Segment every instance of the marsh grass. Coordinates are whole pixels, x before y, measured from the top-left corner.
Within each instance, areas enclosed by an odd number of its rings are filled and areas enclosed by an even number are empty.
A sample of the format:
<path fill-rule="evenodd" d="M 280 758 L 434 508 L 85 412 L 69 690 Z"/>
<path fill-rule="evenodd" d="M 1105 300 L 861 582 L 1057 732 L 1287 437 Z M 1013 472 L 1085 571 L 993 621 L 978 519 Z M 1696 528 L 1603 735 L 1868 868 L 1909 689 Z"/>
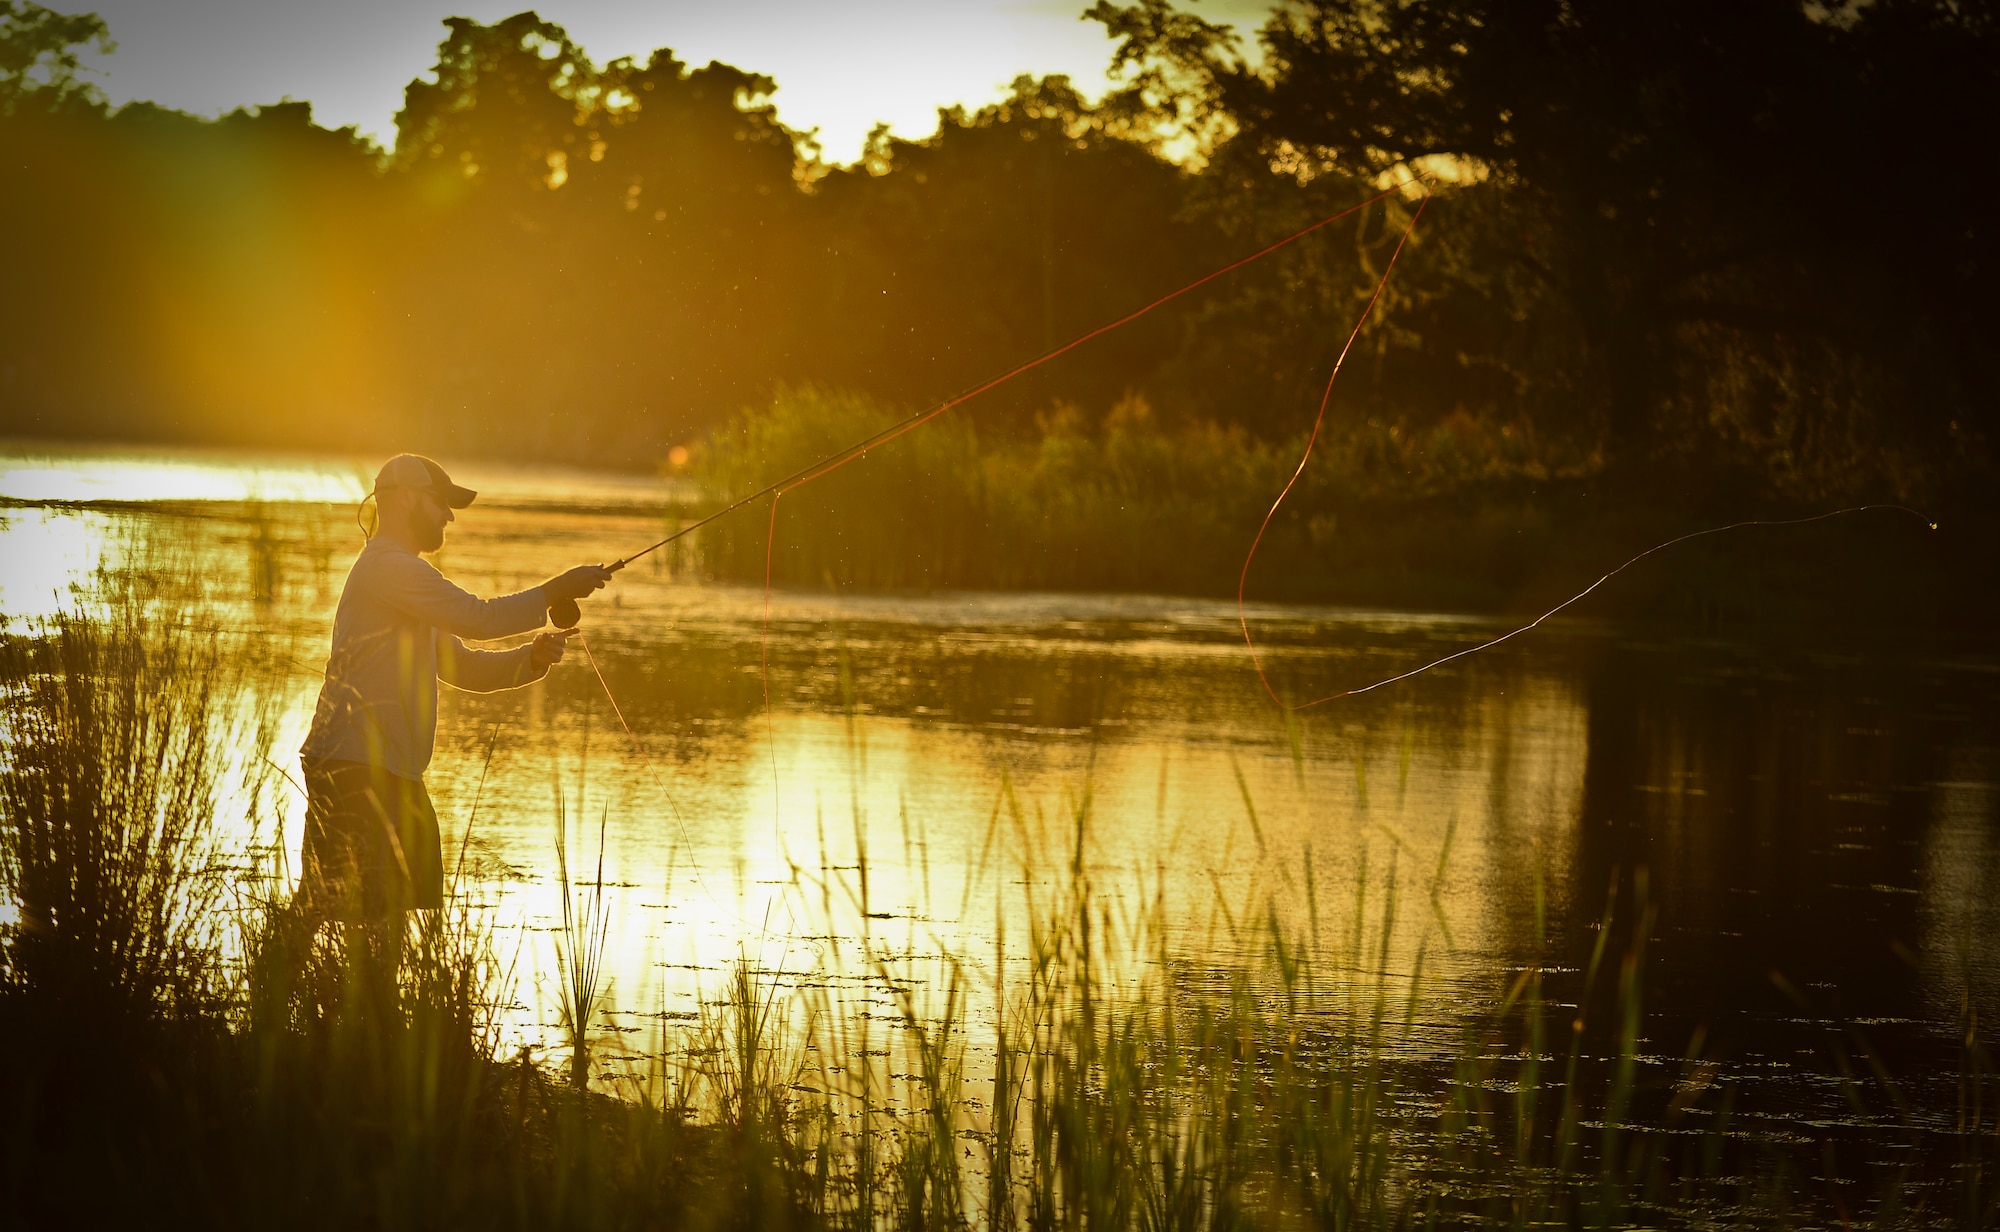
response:
<path fill-rule="evenodd" d="M 1559 974 L 1540 961 L 1504 976 L 1489 1009 L 1466 1016 L 1455 1056 L 1419 1041 L 1430 955 L 1446 948 L 1437 869 L 1408 870 L 1398 843 L 1336 903 L 1304 874 L 1295 914 L 1268 895 L 1221 894 L 1192 940 L 1189 904 L 1099 884 L 1089 789 L 1045 820 L 1000 784 L 987 848 L 1016 847 L 1022 876 L 987 957 L 926 944 L 915 919 L 884 925 L 859 803 L 853 815 L 856 860 L 795 871 L 792 892 L 826 924 L 825 960 L 811 970 L 767 970 L 746 956 L 722 972 L 691 1025 L 662 1023 L 645 1057 L 593 1069 L 587 1035 L 609 930 L 601 858 L 594 882 L 572 880 L 567 837 L 559 840 L 567 1065 L 503 1056 L 497 1014 L 511 994 L 491 926 L 463 895 L 415 924 L 393 1024 L 354 1011 L 358 983 L 336 938 L 319 936 L 295 985 L 256 978 L 257 958 L 284 932 L 283 877 L 234 858 L 213 827 L 233 763 L 213 755 L 226 667 L 213 645 L 117 615 L 67 618 L 7 648 L 4 867 L 11 900 L 29 907 L 5 935 L 0 1047 L 6 1050 L 0 1220 L 19 1226 L 702 1228 L 1186 1229 L 1906 1224 L 1990 1225 L 1995 1217 L 1995 1068 L 1968 1002 L 1953 1184 L 1943 1189 L 1888 1180 L 1876 1193 L 1830 1183 L 1825 1163 L 1737 1131 L 1702 1075 L 1698 1040 L 1677 1071 L 1646 1055 L 1643 972 L 1655 915 L 1641 874 L 1614 885 L 1584 971 Z M 850 730 L 854 774 L 866 773 L 865 731 Z M 904 816 L 906 865 L 922 850 Z"/>
<path fill-rule="evenodd" d="M 1 952 L 5 977 L 84 1014 L 197 1018 L 213 1013 L 226 994 L 220 958 L 226 940 L 218 922 L 230 883 L 226 849 L 217 821 L 227 701 L 221 651 L 214 639 L 155 621 L 129 603 L 102 620 L 78 614 L 60 615 L 29 636 L 8 638 L 0 649 L 0 689 L 5 693 L 6 772 L 0 776 L 0 803 L 7 819 L 7 841 L 0 844 L 0 891 L 21 913 Z"/>
<path fill-rule="evenodd" d="M 1233 596 L 1251 539 L 1305 450 L 1310 411 L 1300 409 L 1294 434 L 1265 437 L 1205 422 L 1162 419 L 1136 395 L 1092 413 L 1061 403 L 1007 432 L 985 427 L 975 401 L 783 496 L 772 541 L 767 517 L 750 513 L 718 522 L 673 545 L 673 570 L 758 586 L 768 576 L 779 585 L 873 590 L 1014 589 Z M 1739 497 L 1603 484 L 1596 460 L 1578 457 L 1548 466 L 1528 424 L 1505 428 L 1457 414 L 1423 429 L 1335 414 L 1262 542 L 1249 581 L 1252 598 L 1457 611 L 1534 613 L 1552 606 L 1635 553 L 1679 535 L 1747 516 Z M 1910 527 L 1887 515 L 1812 528 L 1749 532 L 1679 545 L 1590 597 L 1588 614 L 1695 625 L 1842 624 L 1908 629 L 1934 625 L 1939 562 L 1923 555 Z M 669 512 L 663 534 L 863 439 L 910 412 L 851 393 L 808 385 L 783 388 L 714 431 L 684 472 L 701 497 Z M 1843 582 L 1864 559 L 1882 582 L 1863 595 Z M 1824 512 L 1780 503 L 1762 517 Z"/>

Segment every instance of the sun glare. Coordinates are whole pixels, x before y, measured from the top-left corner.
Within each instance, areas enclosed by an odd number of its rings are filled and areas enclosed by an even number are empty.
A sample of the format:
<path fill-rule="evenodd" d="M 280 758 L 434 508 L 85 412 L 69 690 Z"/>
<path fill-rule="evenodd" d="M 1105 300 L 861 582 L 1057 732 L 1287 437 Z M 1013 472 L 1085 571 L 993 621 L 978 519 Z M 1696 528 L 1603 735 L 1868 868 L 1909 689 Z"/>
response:
<path fill-rule="evenodd" d="M 354 466 L 322 459 L 262 460 L 246 466 L 241 458 L 194 455 L 142 458 L 99 455 L 75 451 L 60 454 L 18 455 L 0 462 L 0 501 L 69 503 L 191 501 L 354 502 L 367 488 Z"/>

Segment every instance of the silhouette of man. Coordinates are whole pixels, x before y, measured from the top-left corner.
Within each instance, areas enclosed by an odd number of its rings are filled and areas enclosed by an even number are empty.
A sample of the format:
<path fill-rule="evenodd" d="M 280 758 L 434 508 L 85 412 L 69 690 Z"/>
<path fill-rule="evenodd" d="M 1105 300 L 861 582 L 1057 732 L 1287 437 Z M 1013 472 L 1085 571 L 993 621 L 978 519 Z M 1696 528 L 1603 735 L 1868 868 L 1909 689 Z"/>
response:
<path fill-rule="evenodd" d="M 475 693 L 517 688 L 539 680 L 563 657 L 569 630 L 543 631 L 529 644 L 505 651 L 477 650 L 464 644 L 542 629 L 552 602 L 585 597 L 608 584 L 610 570 L 583 564 L 520 593 L 483 600 L 451 583 L 422 555 L 442 548 L 446 526 L 476 498 L 429 458 L 404 453 L 385 462 L 376 479 L 377 526 L 345 580 L 334 622 L 326 677 L 301 754 L 307 795 L 303 868 L 288 945 L 302 951 L 321 926 L 335 920 L 348 927 L 350 960 L 361 964 L 371 1012 L 392 1020 L 407 912 L 438 909 L 443 903 L 443 864 L 438 822 L 423 780 L 434 746 L 438 682 Z M 352 944 L 357 926 L 365 945 Z"/>

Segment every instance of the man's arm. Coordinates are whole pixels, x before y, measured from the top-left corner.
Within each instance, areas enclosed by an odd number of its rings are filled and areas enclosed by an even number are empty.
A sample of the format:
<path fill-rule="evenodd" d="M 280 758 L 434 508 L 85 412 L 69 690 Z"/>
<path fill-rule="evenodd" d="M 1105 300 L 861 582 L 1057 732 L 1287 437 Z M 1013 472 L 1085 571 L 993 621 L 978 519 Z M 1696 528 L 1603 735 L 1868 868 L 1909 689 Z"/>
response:
<path fill-rule="evenodd" d="M 469 692 L 493 692 L 520 687 L 541 679 L 547 674 L 548 666 L 537 658 L 532 644 L 504 651 L 488 651 L 469 648 L 457 637 L 449 634 L 439 634 L 437 641 L 438 680 L 448 685 Z"/>
<path fill-rule="evenodd" d="M 541 633 L 530 644 L 507 651 L 498 652 L 470 649 L 455 637 L 443 634 L 437 641 L 438 679 L 459 689 L 478 692 L 492 692 L 521 686 L 543 678 L 551 666 L 563 660 L 566 644 L 574 630 L 554 630 Z"/>
<path fill-rule="evenodd" d="M 405 614 L 457 638 L 478 641 L 490 640 L 539 629 L 545 622 L 549 597 L 541 586 L 493 599 L 481 599 L 449 581 L 432 565 L 411 553 L 385 554 L 376 564 L 370 587 L 383 602 Z"/>

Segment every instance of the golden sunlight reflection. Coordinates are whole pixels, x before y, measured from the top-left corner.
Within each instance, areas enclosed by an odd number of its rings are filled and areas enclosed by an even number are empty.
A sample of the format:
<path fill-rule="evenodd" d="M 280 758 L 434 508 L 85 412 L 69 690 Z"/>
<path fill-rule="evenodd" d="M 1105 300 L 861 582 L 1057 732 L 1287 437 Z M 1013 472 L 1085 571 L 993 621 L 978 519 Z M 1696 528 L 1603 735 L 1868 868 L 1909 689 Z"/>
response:
<path fill-rule="evenodd" d="M 1171 942 L 1223 960 L 1254 959 L 1268 901 L 1289 931 L 1307 934 L 1306 865 L 1326 905 L 1382 896 L 1393 880 L 1428 910 L 1410 911 L 1388 950 L 1395 972 L 1413 976 L 1422 947 L 1434 972 L 1471 971 L 1520 939 L 1511 907 L 1536 875 L 1561 883 L 1582 789 L 1584 716 L 1575 693 L 1559 681 L 1535 681 L 1481 706 L 1470 731 L 1438 731 L 1439 716 L 1410 713 L 1385 733 L 1330 735 L 1301 768 L 1281 748 L 1212 740 L 1175 723 L 1114 743 L 1018 741 L 974 726 L 826 713 L 776 713 L 767 726 L 754 716 L 699 763 L 667 771 L 625 755 L 617 733 L 598 727 L 587 753 L 551 751 L 544 765 L 452 766 L 437 778 L 441 813 L 470 816 L 469 788 L 481 798 L 477 850 L 499 870 L 501 932 L 522 939 L 513 955 L 525 989 L 554 987 L 561 890 L 554 876 L 555 793 L 563 793 L 572 868 L 595 869 L 599 826 L 614 921 L 605 965 L 619 1010 L 639 1014 L 688 1005 L 738 956 L 797 977 L 821 968 L 827 938 L 884 938 L 900 956 L 991 955 L 1001 934 L 1025 945 L 1042 908 L 1059 901 L 1076 855 L 1101 902 L 1136 906 L 1154 898 L 1172 905 Z M 554 1003 L 540 996 L 523 1032 L 547 1028 Z"/>
<path fill-rule="evenodd" d="M 2000 846 L 1995 840 L 1995 822 L 2000 820 L 2000 792 L 1994 784 L 1993 748 L 1963 745 L 1953 750 L 1949 778 L 1934 785 L 1936 823 L 1925 846 L 1923 864 L 1924 920 L 1927 939 L 1922 949 L 1926 990 L 1934 1011 L 1948 1018 L 1962 1011 L 1968 1000 L 1985 1017 L 2000 1012 L 2000 970 L 1984 940 L 2000 934 Z"/>
<path fill-rule="evenodd" d="M 0 507 L 0 614 L 7 624 L 51 616 L 76 604 L 75 588 L 88 584 L 117 559 L 119 536 L 115 517 L 105 513 L 34 507 Z"/>
<path fill-rule="evenodd" d="M 367 476 L 356 465 L 324 460 L 271 458 L 170 450 L 143 458 L 66 445 L 56 452 L 18 454 L 0 459 L 0 499 L 12 502 L 118 502 L 197 501 L 352 502 L 368 489 Z"/>

